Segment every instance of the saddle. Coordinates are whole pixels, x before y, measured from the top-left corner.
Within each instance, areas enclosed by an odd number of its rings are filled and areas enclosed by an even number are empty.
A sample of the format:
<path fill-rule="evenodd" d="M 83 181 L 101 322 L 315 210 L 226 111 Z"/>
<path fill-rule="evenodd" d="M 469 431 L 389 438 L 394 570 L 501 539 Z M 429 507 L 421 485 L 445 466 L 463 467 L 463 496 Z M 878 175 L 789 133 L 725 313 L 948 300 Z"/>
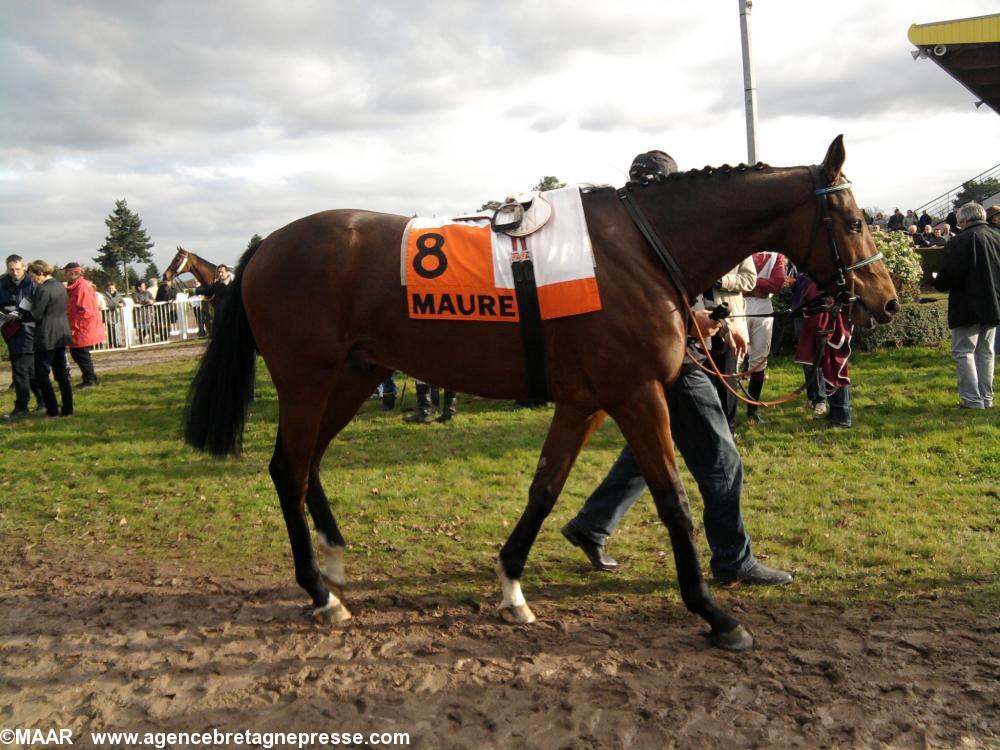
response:
<path fill-rule="evenodd" d="M 539 192 L 530 192 L 515 196 L 509 196 L 503 204 L 495 210 L 491 218 L 491 228 L 494 232 L 505 234 L 512 237 L 522 237 L 527 236 L 539 230 L 551 218 L 552 212 L 551 205 L 541 197 Z"/>
<path fill-rule="evenodd" d="M 551 205 L 537 192 L 529 192 L 514 196 L 508 196 L 504 202 L 491 213 L 487 211 L 468 216 L 454 217 L 453 221 L 475 221 L 489 218 L 492 232 L 513 237 L 522 237 L 530 235 L 542 228 L 550 220 L 552 213 Z"/>

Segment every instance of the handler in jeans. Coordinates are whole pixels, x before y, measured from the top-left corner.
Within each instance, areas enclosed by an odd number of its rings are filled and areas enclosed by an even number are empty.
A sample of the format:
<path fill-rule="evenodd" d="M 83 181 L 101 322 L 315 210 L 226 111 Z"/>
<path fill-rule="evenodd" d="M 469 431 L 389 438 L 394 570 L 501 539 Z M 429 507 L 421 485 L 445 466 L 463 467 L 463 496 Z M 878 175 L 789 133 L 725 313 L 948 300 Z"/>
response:
<path fill-rule="evenodd" d="M 743 466 L 716 390 L 708 376 L 695 363 L 685 362 L 678 379 L 667 391 L 672 436 L 687 465 L 697 482 L 704 501 L 704 527 L 712 553 L 711 568 L 715 580 L 720 583 L 739 582 L 758 585 L 788 584 L 793 579 L 789 573 L 767 568 L 753 557 L 750 539 L 741 515 L 740 502 L 743 479 Z M 614 571 L 619 563 L 605 553 L 604 545 L 626 513 L 647 487 L 630 447 L 626 446 L 599 487 L 593 492 L 577 515 L 563 527 L 562 532 L 569 541 L 582 549 L 596 570 Z M 721 329 L 721 322 L 711 319 L 709 311 L 696 308 L 693 321 L 706 339 Z M 726 333 L 729 343 L 741 358 L 746 353 L 747 343 L 738 330 L 730 327 Z"/>

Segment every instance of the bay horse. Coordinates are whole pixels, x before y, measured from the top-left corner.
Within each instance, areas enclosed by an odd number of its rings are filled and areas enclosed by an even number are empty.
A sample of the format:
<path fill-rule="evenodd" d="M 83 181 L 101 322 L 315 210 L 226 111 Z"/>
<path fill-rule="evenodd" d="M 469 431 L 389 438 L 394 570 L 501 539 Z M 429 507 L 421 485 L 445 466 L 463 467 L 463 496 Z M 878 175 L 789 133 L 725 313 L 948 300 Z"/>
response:
<path fill-rule="evenodd" d="M 752 636 L 713 600 L 699 567 L 689 506 L 674 454 L 665 392 L 677 377 L 685 355 L 687 319 L 679 290 L 650 249 L 650 242 L 669 238 L 670 251 L 690 290 L 703 291 L 752 251 L 779 250 L 830 292 L 851 297 L 850 316 L 859 327 L 888 322 L 899 308 L 893 285 L 842 172 L 845 150 L 839 135 L 818 167 L 771 168 L 766 165 L 709 168 L 627 185 L 626 189 L 594 188 L 582 196 L 603 307 L 599 312 L 544 321 L 545 348 L 554 414 L 530 488 L 527 506 L 499 554 L 496 570 L 502 587 L 501 617 L 510 622 L 528 623 L 535 619 L 519 587 L 527 556 L 581 449 L 607 415 L 614 419 L 635 454 L 671 541 L 683 603 L 710 624 L 709 642 L 738 651 L 752 646 Z M 331 440 L 345 427 L 380 382 L 396 369 L 454 390 L 505 400 L 528 398 L 529 383 L 518 325 L 410 319 L 407 313 L 407 289 L 400 284 L 400 245 L 408 217 L 358 210 L 330 210 L 302 218 L 276 231 L 241 259 L 230 304 L 221 311 L 217 331 L 192 382 L 186 414 L 185 439 L 196 448 L 218 455 L 239 453 L 257 351 L 263 356 L 280 399 L 277 435 L 269 468 L 289 533 L 297 582 L 312 598 L 314 614 L 338 623 L 352 616 L 331 587 L 343 596 L 345 544 L 320 481 L 320 462 Z M 630 197 L 648 224 L 644 235 L 622 197 Z M 308 509 L 318 533 L 318 559 L 314 554 L 304 510 Z"/>
<path fill-rule="evenodd" d="M 168 283 L 182 273 L 192 273 L 202 286 L 211 286 L 216 279 L 217 266 L 201 257 L 178 246 L 176 254 L 162 275 L 163 282 Z"/>

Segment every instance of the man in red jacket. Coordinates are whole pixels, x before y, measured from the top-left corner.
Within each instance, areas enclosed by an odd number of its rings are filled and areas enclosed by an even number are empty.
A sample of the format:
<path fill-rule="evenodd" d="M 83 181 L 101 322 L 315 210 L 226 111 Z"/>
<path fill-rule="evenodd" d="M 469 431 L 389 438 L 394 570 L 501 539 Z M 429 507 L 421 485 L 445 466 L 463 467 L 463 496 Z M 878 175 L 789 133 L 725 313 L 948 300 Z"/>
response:
<path fill-rule="evenodd" d="M 71 356 L 82 372 L 83 380 L 77 387 L 84 388 L 99 384 L 94 368 L 90 348 L 105 341 L 106 336 L 94 287 L 83 275 L 83 270 L 79 263 L 72 262 L 63 268 L 66 277 L 67 293 L 67 314 L 72 334 Z"/>

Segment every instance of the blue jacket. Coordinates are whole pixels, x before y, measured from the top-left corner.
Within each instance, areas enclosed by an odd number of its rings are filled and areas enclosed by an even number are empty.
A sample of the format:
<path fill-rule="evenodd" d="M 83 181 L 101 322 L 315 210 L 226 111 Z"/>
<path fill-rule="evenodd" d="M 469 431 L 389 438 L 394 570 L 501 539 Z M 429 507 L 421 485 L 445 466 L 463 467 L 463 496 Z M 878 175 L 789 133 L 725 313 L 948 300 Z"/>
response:
<path fill-rule="evenodd" d="M 33 295 L 33 285 L 26 273 L 20 282 L 16 282 L 9 274 L 5 274 L 0 277 L 0 312 L 6 313 L 10 312 L 10 308 L 17 308 L 23 298 L 31 299 Z M 34 322 L 25 322 L 22 326 L 20 331 L 9 344 L 12 354 L 31 354 L 34 350 L 33 342 Z"/>

